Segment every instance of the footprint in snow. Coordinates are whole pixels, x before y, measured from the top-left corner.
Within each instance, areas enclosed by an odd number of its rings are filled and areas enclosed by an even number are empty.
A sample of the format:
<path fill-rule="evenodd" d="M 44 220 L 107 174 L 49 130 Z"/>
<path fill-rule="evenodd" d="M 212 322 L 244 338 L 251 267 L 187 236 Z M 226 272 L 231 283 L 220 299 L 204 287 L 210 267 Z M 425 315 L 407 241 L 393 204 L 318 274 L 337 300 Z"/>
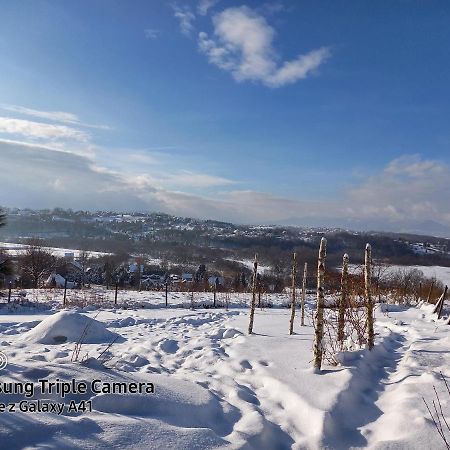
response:
<path fill-rule="evenodd" d="M 165 339 L 159 343 L 159 347 L 162 352 L 173 354 L 177 352 L 179 348 L 178 343 L 176 340 L 169 339 Z"/>
<path fill-rule="evenodd" d="M 253 391 L 249 388 L 247 386 L 241 385 L 238 384 L 238 388 L 236 392 L 238 397 L 245 402 L 259 406 L 260 402 Z"/>
<path fill-rule="evenodd" d="M 251 369 L 249 370 L 253 369 L 253 367 L 248 360 L 244 360 L 240 362 L 242 368 L 247 369 Z"/>

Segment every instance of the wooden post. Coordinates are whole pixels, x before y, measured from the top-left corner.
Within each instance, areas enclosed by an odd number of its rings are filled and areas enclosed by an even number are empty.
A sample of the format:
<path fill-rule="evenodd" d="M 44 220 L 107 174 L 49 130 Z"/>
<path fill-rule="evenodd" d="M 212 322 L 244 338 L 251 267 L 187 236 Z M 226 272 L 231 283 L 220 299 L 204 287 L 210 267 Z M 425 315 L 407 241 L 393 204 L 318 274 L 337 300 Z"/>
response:
<path fill-rule="evenodd" d="M 435 279 L 433 278 L 431 282 L 429 291 L 427 299 L 427 303 L 430 303 L 431 298 L 433 289 L 435 283 Z"/>
<path fill-rule="evenodd" d="M 12 283 L 12 281 L 9 281 L 8 297 L 8 303 L 10 303 L 11 299 Z"/>
<path fill-rule="evenodd" d="M 296 254 L 294 251 L 293 256 L 292 266 L 291 279 L 291 284 L 292 282 L 291 288 L 292 292 L 291 293 L 291 313 L 289 329 L 289 334 L 292 335 L 293 333 L 295 315 L 296 305 L 296 277 L 297 267 Z"/>
<path fill-rule="evenodd" d="M 190 309 L 193 310 L 195 309 L 194 298 L 194 281 L 192 281 L 191 299 L 191 305 Z"/>
<path fill-rule="evenodd" d="M 252 291 L 252 296 L 250 314 L 249 325 L 248 330 L 248 334 L 252 334 L 253 330 L 254 315 L 255 311 L 256 301 L 257 279 L 257 270 L 258 264 L 257 255 L 255 255 L 254 266 L 253 270 Z"/>
<path fill-rule="evenodd" d="M 114 305 L 117 306 L 118 292 L 118 282 L 116 282 L 115 287 L 115 292 Z"/>
<path fill-rule="evenodd" d="M 324 299 L 325 301 L 324 292 L 325 266 L 326 254 L 326 240 L 324 237 L 321 239 L 319 252 L 317 276 L 317 304 L 315 316 L 315 329 L 314 352 L 314 368 L 320 372 L 322 362 L 323 352 L 323 331 L 324 325 L 323 321 L 324 307 Z"/>
<path fill-rule="evenodd" d="M 301 326 L 305 325 L 304 321 L 305 311 L 305 298 L 306 292 L 307 272 L 307 262 L 305 262 L 304 265 L 304 269 L 302 285 L 301 302 Z"/>
<path fill-rule="evenodd" d="M 165 285 L 165 306 L 168 307 L 168 283 L 166 280 Z"/>
<path fill-rule="evenodd" d="M 436 313 L 438 314 L 438 318 L 439 320 L 442 313 L 443 305 L 447 294 L 448 286 L 446 285 L 442 294 L 435 306 L 434 311 L 433 309 L 433 314 Z"/>
<path fill-rule="evenodd" d="M 217 293 L 219 282 L 219 281 L 218 277 L 215 278 L 214 287 L 214 292 L 213 307 L 216 308 L 216 301 Z"/>
<path fill-rule="evenodd" d="M 442 318 L 441 317 L 443 308 L 447 293 L 448 288 L 447 284 L 444 289 L 444 291 L 442 295 L 442 298 L 438 313 L 438 319 Z"/>
<path fill-rule="evenodd" d="M 261 284 L 259 281 L 258 286 L 258 308 L 262 309 L 261 298 L 262 289 L 261 288 Z"/>
<path fill-rule="evenodd" d="M 371 248 L 370 244 L 366 244 L 365 253 L 365 265 L 364 269 L 365 287 L 365 293 L 367 305 L 367 341 L 369 350 L 372 350 L 374 343 L 374 334 L 373 311 L 373 301 L 371 293 L 371 258 L 372 260 L 371 252 Z"/>
<path fill-rule="evenodd" d="M 63 304 L 64 308 L 66 306 L 67 296 L 67 278 L 66 276 L 64 283 L 64 289 Z"/>
<path fill-rule="evenodd" d="M 419 303 L 422 299 L 422 282 L 419 282 L 419 286 L 418 299 Z"/>
<path fill-rule="evenodd" d="M 343 259 L 343 263 L 341 281 L 341 295 L 339 305 L 338 322 L 338 326 L 337 339 L 342 349 L 344 338 L 345 313 L 348 301 L 348 268 L 349 258 L 348 254 L 344 254 Z"/>

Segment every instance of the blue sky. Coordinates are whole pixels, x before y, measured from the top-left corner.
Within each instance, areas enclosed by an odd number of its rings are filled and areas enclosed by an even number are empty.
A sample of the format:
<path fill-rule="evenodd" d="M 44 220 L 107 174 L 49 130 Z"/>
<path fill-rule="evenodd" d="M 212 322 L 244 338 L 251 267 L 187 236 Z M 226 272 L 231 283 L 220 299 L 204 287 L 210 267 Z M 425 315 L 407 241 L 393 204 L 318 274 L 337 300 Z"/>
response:
<path fill-rule="evenodd" d="M 426 219 L 450 227 L 449 185 L 450 131 L 448 126 L 450 91 L 450 5 L 443 1 L 286 1 L 281 2 L 206 0 L 181 1 L 39 1 L 0 1 L 0 164 L 22 172 L 21 178 L 8 171 L 0 204 L 37 207 L 63 206 L 86 209 L 160 210 L 178 214 L 246 222 L 341 224 L 351 220 L 355 226 L 379 228 L 385 223 L 415 226 Z"/>

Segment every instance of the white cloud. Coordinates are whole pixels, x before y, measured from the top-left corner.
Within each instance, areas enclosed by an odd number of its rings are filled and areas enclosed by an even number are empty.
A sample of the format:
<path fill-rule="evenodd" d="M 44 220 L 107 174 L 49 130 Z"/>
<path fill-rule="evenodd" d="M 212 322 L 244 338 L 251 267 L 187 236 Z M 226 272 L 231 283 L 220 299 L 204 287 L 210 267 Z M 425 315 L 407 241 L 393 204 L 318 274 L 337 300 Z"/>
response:
<path fill-rule="evenodd" d="M 210 63 L 230 72 L 237 81 L 257 81 L 271 87 L 280 87 L 305 78 L 313 73 L 324 61 L 330 57 L 330 49 L 323 47 L 312 51 L 304 55 L 300 55 L 292 61 L 279 62 L 279 56 L 272 45 L 276 32 L 268 23 L 265 18 L 246 6 L 229 8 L 213 16 L 214 32 L 214 38 L 209 37 L 207 33 L 200 32 L 198 38 L 199 49 L 208 57 Z"/>
<path fill-rule="evenodd" d="M 103 125 L 96 125 L 88 124 L 81 122 L 77 115 L 68 112 L 58 111 L 48 111 L 38 110 L 17 105 L 4 104 L 0 104 L 0 109 L 6 111 L 37 118 L 48 120 L 54 122 L 58 122 L 75 125 L 82 126 L 90 128 L 105 129 L 110 129 L 110 127 Z"/>
<path fill-rule="evenodd" d="M 113 170 L 98 163 L 94 158 L 71 152 L 63 151 L 43 145 L 0 140 L 0 166 L 8 168 L 2 179 L 2 191 L 4 200 L 8 199 L 11 206 L 48 207 L 59 205 L 82 209 L 101 209 L 140 210 L 151 209 L 161 211 L 168 211 L 168 203 L 161 203 L 160 199 L 178 195 L 170 189 L 185 188 L 203 188 L 226 185 L 233 182 L 224 178 L 211 175 L 186 171 L 175 172 L 162 172 L 160 168 L 154 174 Z M 202 200 L 194 194 L 190 197 Z"/>
<path fill-rule="evenodd" d="M 387 220 L 410 220 L 421 221 L 432 220 L 450 226 L 450 205 L 450 166 L 435 160 L 426 160 L 417 155 L 407 155 L 393 160 L 378 174 L 372 176 L 359 186 L 350 189 L 347 195 L 352 208 L 348 210 L 352 215 L 363 218 L 383 218 Z"/>
<path fill-rule="evenodd" d="M 194 28 L 193 22 L 195 21 L 195 15 L 189 7 L 185 5 L 182 6 L 175 4 L 171 6 L 173 8 L 175 18 L 179 21 L 181 32 L 186 35 L 190 35 Z"/>
<path fill-rule="evenodd" d="M 85 132 L 75 128 L 64 125 L 58 125 L 19 119 L 4 117 L 0 117 L 0 133 L 3 133 L 22 136 L 28 138 L 35 139 L 58 140 L 74 140 L 80 142 L 87 142 L 89 139 L 89 135 Z"/>
<path fill-rule="evenodd" d="M 144 34 L 147 39 L 155 39 L 159 37 L 160 33 L 160 31 L 159 30 L 147 28 L 147 29 L 144 30 Z"/>
<path fill-rule="evenodd" d="M 209 10 L 215 6 L 221 0 L 200 0 L 197 7 L 197 10 L 199 14 L 204 16 L 204 15 L 208 14 Z"/>
<path fill-rule="evenodd" d="M 169 176 L 165 178 L 165 182 L 172 186 L 176 186 L 194 188 L 205 188 L 219 186 L 229 185 L 234 183 L 233 181 L 225 178 L 211 175 L 207 174 L 197 173 L 185 170 Z"/>

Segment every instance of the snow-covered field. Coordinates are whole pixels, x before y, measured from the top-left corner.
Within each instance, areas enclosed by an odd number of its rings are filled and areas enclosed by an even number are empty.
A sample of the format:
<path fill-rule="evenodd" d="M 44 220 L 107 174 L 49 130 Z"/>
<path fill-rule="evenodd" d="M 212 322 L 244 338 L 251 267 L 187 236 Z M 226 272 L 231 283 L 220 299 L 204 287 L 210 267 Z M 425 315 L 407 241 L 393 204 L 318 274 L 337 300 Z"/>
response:
<path fill-rule="evenodd" d="M 394 272 L 398 270 L 410 270 L 417 269 L 423 272 L 426 277 L 433 278 L 433 277 L 440 281 L 445 285 L 450 286 L 450 267 L 440 266 L 433 266 L 411 265 L 407 266 L 399 265 L 386 265 L 383 273 L 388 274 Z M 363 269 L 362 265 L 357 265 L 349 264 L 349 270 L 353 273 L 361 273 Z"/>
<path fill-rule="evenodd" d="M 10 255 L 16 256 L 21 255 L 26 251 L 29 246 L 25 244 L 12 243 L 8 242 L 0 242 L 0 250 L 6 252 Z M 78 258 L 81 250 L 73 249 L 68 249 L 56 247 L 42 247 L 46 250 L 50 252 L 55 256 L 62 257 L 68 253 L 73 253 L 75 258 Z M 88 253 L 90 257 L 97 257 L 107 255 L 111 253 L 89 251 Z"/>
<path fill-rule="evenodd" d="M 450 286 L 450 267 L 436 266 L 422 266 L 415 265 L 411 266 L 407 266 L 406 269 L 417 269 L 423 272 L 426 277 L 433 278 L 433 277 L 440 281 L 445 285 Z M 399 268 L 405 269 L 405 266 L 390 266 L 394 269 Z"/>
<path fill-rule="evenodd" d="M 42 405 L 51 401 L 62 404 L 63 412 L 0 412 L 0 448 L 26 448 L 55 449 L 72 448 L 199 449 L 210 448 L 277 449 L 362 448 L 385 449 L 444 449 L 428 416 L 422 396 L 432 401 L 435 384 L 448 419 L 450 412 L 450 402 L 439 379 L 439 371 L 450 377 L 450 327 L 431 314 L 431 306 L 412 307 L 386 306 L 384 312 L 377 310 L 376 345 L 372 353 L 365 350 L 345 354 L 344 366 L 327 367 L 318 375 L 311 370 L 313 329 L 310 323 L 302 328 L 297 315 L 294 335 L 288 336 L 289 309 L 278 307 L 256 310 L 254 335 L 247 335 L 249 294 L 229 298 L 230 309 L 200 309 L 213 300 L 202 293 L 194 298 L 198 309 L 189 311 L 190 295 L 172 292 L 169 309 L 164 307 L 164 294 L 155 292 L 132 293 L 120 292 L 119 305 L 127 304 L 129 309 L 70 309 L 62 312 L 54 306 L 62 300 L 61 291 L 34 291 L 27 296 L 39 298 L 41 307 L 0 308 L 0 350 L 8 357 L 8 364 L 0 373 L 0 403 L 18 403 L 27 397 L 20 393 L 5 393 L 5 382 L 31 383 L 36 388 L 27 405 L 40 400 Z M 64 396 L 39 389 L 38 379 L 86 382 L 86 392 Z M 113 382 L 153 384 L 154 393 L 107 393 Z M 71 400 L 91 402 L 92 411 L 68 411 Z M 265 297 L 275 307 L 287 302 L 287 295 Z M 79 349 L 78 361 L 70 361 L 81 335 L 83 343 Z M 313 297 L 308 302 L 309 309 L 313 308 Z"/>

